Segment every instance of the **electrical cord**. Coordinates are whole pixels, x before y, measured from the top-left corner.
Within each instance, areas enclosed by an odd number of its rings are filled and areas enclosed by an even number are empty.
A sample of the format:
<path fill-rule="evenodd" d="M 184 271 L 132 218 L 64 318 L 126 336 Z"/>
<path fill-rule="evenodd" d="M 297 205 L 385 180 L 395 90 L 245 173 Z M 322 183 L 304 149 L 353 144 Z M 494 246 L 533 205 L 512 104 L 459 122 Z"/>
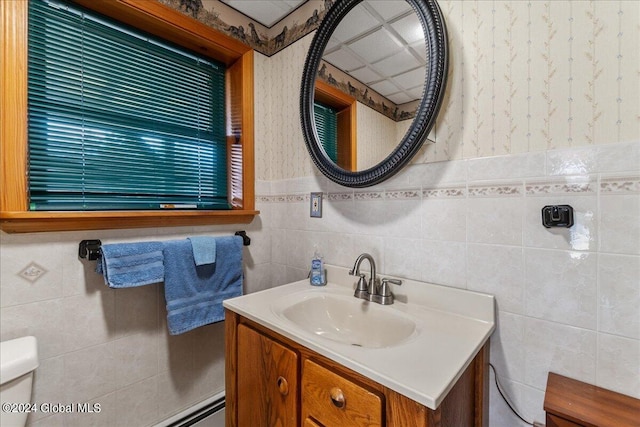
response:
<path fill-rule="evenodd" d="M 494 366 L 490 363 L 489 364 L 494 373 L 494 378 L 497 389 L 499 393 L 507 405 L 516 416 L 525 423 L 529 425 L 534 426 L 534 424 L 524 419 L 514 408 L 507 398 L 502 390 L 502 388 L 498 381 L 497 371 L 496 370 Z"/>

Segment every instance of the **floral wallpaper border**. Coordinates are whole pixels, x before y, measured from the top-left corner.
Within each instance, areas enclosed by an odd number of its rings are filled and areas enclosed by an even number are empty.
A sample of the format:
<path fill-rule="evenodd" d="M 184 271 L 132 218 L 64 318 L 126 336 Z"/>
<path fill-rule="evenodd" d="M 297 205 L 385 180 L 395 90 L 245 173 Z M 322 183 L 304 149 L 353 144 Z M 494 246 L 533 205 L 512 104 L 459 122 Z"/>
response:
<path fill-rule="evenodd" d="M 242 14 L 229 6 L 217 0 L 175 0 L 156 0 L 161 3 L 185 14 L 217 30 L 246 44 L 255 50 L 267 56 L 271 56 L 295 42 L 316 29 L 334 0 L 328 0 L 320 1 L 316 0 L 308 1 L 271 28 L 266 27 Z M 298 22 L 302 18 L 304 23 Z"/>
<path fill-rule="evenodd" d="M 640 175 L 601 178 L 599 186 L 595 177 L 591 177 L 585 182 L 576 183 L 556 180 L 535 180 L 519 182 L 492 184 L 451 185 L 438 188 L 402 189 L 371 191 L 364 191 L 358 190 L 350 191 L 328 192 L 325 197 L 330 201 L 342 202 L 347 201 L 405 200 L 410 199 L 428 199 L 432 198 L 443 199 L 449 198 L 506 197 L 565 195 L 595 195 L 599 188 L 601 193 L 633 194 L 640 193 Z M 292 194 L 266 195 L 257 195 L 257 201 L 267 203 L 285 203 L 310 202 L 310 195 L 306 193 L 294 193 Z"/>

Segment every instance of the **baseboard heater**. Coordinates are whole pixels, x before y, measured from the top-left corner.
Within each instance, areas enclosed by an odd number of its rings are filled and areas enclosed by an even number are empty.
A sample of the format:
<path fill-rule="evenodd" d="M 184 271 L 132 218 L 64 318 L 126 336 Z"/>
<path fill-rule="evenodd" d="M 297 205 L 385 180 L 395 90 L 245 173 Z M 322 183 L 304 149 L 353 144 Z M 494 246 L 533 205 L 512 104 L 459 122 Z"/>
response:
<path fill-rule="evenodd" d="M 222 393 L 212 397 L 184 411 L 155 426 L 158 427 L 186 427 L 191 426 L 200 421 L 224 409 L 225 407 L 225 400 L 224 391 Z"/>

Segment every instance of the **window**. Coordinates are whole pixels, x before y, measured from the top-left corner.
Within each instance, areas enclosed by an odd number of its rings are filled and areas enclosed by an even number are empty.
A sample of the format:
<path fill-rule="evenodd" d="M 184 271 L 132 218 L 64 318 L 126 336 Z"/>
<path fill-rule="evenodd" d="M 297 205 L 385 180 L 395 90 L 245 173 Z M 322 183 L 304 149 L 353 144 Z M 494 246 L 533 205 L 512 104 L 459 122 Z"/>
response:
<path fill-rule="evenodd" d="M 95 14 L 69 5 L 46 1 L 31 1 L 29 8 L 28 126 L 29 132 L 29 180 L 30 210 L 192 209 L 230 209 L 227 194 L 227 161 L 225 127 L 225 65 L 174 47 L 143 34 L 102 19 Z"/>
<path fill-rule="evenodd" d="M 174 57 L 178 66 L 198 75 L 199 92 L 190 89 L 191 99 L 183 102 L 173 115 L 162 108 L 173 100 L 170 89 L 156 90 L 159 86 L 146 86 L 157 91 L 146 98 L 134 93 L 134 83 L 149 76 L 147 71 L 125 75 L 123 66 L 117 61 L 106 74 L 82 72 L 95 78 L 90 84 L 99 86 L 115 75 L 110 83 L 122 90 L 101 92 L 94 87 L 87 96 L 78 95 L 77 89 L 62 88 L 52 75 L 51 54 L 62 62 L 61 67 L 78 67 L 78 49 L 83 47 L 99 58 L 117 54 L 113 48 L 96 54 L 88 40 L 81 42 L 80 33 L 66 28 L 78 15 L 66 16 L 66 21 L 52 26 L 40 45 L 27 43 L 28 6 L 52 8 L 43 2 L 0 2 L 1 52 L 0 73 L 0 224 L 5 232 L 15 232 L 121 228 L 234 223 L 249 223 L 258 212 L 254 210 L 253 107 L 253 53 L 250 48 L 158 2 L 97 2 L 90 0 L 75 0 L 82 6 L 163 40 L 168 49 L 155 58 Z M 120 101 L 126 97 L 139 102 L 136 110 L 112 111 L 102 110 L 105 98 Z M 161 47 L 137 37 L 118 44 L 127 49 L 143 44 L 156 55 Z M 79 205 L 63 193 L 80 181 L 86 186 Z M 103 20 L 87 21 L 82 24 L 113 36 L 114 29 Z M 61 46 L 72 51 L 65 63 L 65 53 L 46 43 L 57 34 L 68 41 Z M 216 105 L 203 101 L 202 92 L 217 91 L 224 104 Z M 74 148 L 82 145 L 83 137 L 95 147 L 81 154 Z M 79 175 L 64 168 L 73 162 L 86 168 Z M 36 62 L 37 49 L 44 49 L 48 65 Z M 45 166 L 48 159 L 56 156 L 65 167 Z M 121 183 L 134 177 L 133 196 Z M 169 164 L 179 165 L 165 176 L 157 173 Z M 193 207 L 197 209 L 156 209 L 161 205 L 177 207 Z M 39 85 L 53 82 L 54 89 L 42 89 L 38 95 Z M 202 57 L 177 52 L 184 49 L 201 53 Z M 209 161 L 217 156 L 226 158 L 223 162 Z M 92 172 L 87 172 L 86 165 L 97 165 Z M 47 72 L 33 72 L 38 67 L 48 68 Z M 31 26 L 40 18 L 33 12 Z M 27 102 L 28 85 L 33 97 Z M 28 137 L 34 144 L 30 155 Z M 184 79 L 193 85 L 193 75 Z M 99 183 L 106 176 L 110 184 Z M 212 182 L 211 177 L 222 178 L 219 182 Z M 222 168 L 214 172 L 213 163 Z M 28 131 L 27 115 L 32 126 Z M 191 113 L 193 120 L 184 119 Z M 41 13 L 59 12 L 55 9 Z"/>
<path fill-rule="evenodd" d="M 329 157 L 340 167 L 349 171 L 355 171 L 357 167 L 357 121 L 356 108 L 357 102 L 355 98 L 316 78 L 315 84 L 314 105 L 314 115 L 316 122 L 316 128 L 319 134 L 320 141 Z"/>
<path fill-rule="evenodd" d="M 334 163 L 337 162 L 337 115 L 338 111 L 330 106 L 326 106 L 318 102 L 314 102 L 314 117 L 319 140 L 327 155 Z"/>

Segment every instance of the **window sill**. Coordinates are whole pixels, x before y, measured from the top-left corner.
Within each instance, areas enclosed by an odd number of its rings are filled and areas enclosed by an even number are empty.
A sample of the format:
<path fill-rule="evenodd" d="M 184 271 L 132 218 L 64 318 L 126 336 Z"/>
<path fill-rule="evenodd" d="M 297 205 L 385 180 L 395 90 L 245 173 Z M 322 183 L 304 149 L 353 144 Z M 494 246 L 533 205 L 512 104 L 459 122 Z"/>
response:
<path fill-rule="evenodd" d="M 108 229 L 189 226 L 228 224 L 249 224 L 259 212 L 255 210 L 238 210 L 224 211 L 114 211 L 86 212 L 75 211 L 69 212 L 0 212 L 0 229 L 8 233 L 93 230 Z"/>

